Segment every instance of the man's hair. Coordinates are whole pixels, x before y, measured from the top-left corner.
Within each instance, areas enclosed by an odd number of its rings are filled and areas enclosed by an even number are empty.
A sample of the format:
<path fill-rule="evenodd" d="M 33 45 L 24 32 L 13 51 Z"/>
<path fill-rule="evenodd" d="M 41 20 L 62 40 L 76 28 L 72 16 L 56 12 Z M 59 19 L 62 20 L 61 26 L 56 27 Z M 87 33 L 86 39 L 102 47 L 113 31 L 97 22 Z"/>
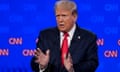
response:
<path fill-rule="evenodd" d="M 71 11 L 73 15 L 74 14 L 78 15 L 76 14 L 78 14 L 77 11 L 77 6 L 75 2 L 68 0 L 59 0 L 61 1 L 57 1 L 55 4 L 55 10 L 59 9 L 68 10 L 66 11 Z"/>

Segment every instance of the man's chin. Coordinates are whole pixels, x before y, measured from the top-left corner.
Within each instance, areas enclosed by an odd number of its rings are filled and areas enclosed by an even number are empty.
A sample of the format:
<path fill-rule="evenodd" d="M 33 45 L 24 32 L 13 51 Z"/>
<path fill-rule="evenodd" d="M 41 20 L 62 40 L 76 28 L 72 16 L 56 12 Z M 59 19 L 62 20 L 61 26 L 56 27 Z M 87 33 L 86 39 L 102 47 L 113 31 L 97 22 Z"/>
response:
<path fill-rule="evenodd" d="M 65 29 L 59 29 L 59 31 L 63 32 L 67 32 L 66 31 Z"/>

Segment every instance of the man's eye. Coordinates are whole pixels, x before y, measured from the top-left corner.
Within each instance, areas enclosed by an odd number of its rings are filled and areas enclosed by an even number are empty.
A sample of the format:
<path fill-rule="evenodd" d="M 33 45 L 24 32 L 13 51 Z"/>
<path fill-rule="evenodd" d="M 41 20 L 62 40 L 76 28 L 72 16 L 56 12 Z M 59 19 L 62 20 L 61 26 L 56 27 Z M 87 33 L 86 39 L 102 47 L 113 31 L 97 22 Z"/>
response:
<path fill-rule="evenodd" d="M 56 17 L 59 17 L 61 15 L 56 15 Z"/>
<path fill-rule="evenodd" d="M 67 15 L 56 15 L 56 17 L 67 17 Z"/>
<path fill-rule="evenodd" d="M 61 16 L 66 17 L 68 15 L 63 15 Z"/>

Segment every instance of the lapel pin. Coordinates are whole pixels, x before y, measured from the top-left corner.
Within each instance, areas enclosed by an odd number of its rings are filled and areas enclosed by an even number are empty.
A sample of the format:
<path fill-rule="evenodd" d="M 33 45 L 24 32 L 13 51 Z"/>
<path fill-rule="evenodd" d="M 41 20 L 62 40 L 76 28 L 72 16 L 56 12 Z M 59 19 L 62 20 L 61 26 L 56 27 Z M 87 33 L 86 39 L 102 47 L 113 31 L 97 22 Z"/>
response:
<path fill-rule="evenodd" d="M 80 36 L 78 36 L 78 39 L 80 39 Z"/>

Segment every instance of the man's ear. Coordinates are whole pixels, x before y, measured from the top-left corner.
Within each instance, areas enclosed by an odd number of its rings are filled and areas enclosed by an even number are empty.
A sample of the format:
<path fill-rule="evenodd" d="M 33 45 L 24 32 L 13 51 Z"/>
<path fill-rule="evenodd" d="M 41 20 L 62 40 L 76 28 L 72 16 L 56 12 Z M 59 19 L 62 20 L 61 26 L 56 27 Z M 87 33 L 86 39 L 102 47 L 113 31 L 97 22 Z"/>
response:
<path fill-rule="evenodd" d="M 76 22 L 78 17 L 77 14 L 72 15 L 74 16 L 74 21 Z"/>

